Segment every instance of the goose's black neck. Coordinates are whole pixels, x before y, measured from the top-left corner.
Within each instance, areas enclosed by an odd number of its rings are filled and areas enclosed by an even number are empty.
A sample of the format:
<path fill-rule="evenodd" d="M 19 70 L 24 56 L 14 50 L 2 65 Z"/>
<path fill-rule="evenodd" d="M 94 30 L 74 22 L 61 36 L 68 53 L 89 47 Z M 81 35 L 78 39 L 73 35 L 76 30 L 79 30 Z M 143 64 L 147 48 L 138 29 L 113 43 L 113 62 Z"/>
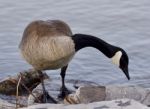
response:
<path fill-rule="evenodd" d="M 74 39 L 75 46 L 75 50 L 78 51 L 83 48 L 88 47 L 93 47 L 97 49 L 103 53 L 103 54 L 109 58 L 110 58 L 117 52 L 119 48 L 109 44 L 101 39 L 90 35 L 80 34 L 76 34 L 72 36 L 73 41 Z"/>

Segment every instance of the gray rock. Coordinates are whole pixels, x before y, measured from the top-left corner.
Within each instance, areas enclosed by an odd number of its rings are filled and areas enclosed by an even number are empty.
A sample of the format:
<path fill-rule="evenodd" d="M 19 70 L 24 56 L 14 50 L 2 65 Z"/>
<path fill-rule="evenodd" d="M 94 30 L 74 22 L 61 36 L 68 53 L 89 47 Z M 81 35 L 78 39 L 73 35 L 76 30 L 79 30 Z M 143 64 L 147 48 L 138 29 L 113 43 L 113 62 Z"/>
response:
<path fill-rule="evenodd" d="M 85 104 L 72 105 L 56 104 L 39 104 L 31 106 L 30 106 L 27 108 L 21 108 L 24 109 L 149 109 L 149 108 L 138 102 L 134 100 L 128 99 L 117 99 L 119 100 L 105 101 L 97 102 Z"/>
<path fill-rule="evenodd" d="M 149 89 L 141 88 L 143 87 L 133 86 L 106 86 L 106 96 L 105 100 L 111 100 L 125 98 L 133 99 L 142 103 L 142 104 L 149 105 L 150 105 L 150 91 Z"/>
<path fill-rule="evenodd" d="M 83 86 L 79 87 L 76 91 L 76 93 L 68 95 L 64 100 L 66 104 L 67 103 L 68 105 L 68 103 L 72 104 L 77 103 L 88 103 L 100 101 L 104 101 L 106 97 L 106 88 L 103 86 Z"/>
<path fill-rule="evenodd" d="M 71 94 L 66 97 L 65 102 L 66 103 L 74 104 L 75 103 L 89 103 L 99 101 L 103 101 L 119 99 L 127 98 L 129 99 L 133 99 L 142 103 L 142 104 L 149 105 L 150 105 L 150 90 L 135 86 L 134 87 L 128 86 L 102 86 L 104 87 L 100 86 L 102 87 L 96 86 L 84 86 L 79 88 L 78 88 L 74 94 Z"/>
<path fill-rule="evenodd" d="M 5 100 L 1 99 L 0 100 L 0 109 L 15 109 L 16 108 L 15 104 L 12 104 Z"/>
<path fill-rule="evenodd" d="M 148 89 L 143 88 L 135 86 L 99 86 L 93 83 L 89 85 L 85 84 L 84 86 L 83 83 L 80 87 L 78 84 L 79 88 L 77 89 L 75 89 L 72 84 L 75 84 L 73 83 L 67 82 L 67 86 L 71 86 L 68 88 L 72 90 L 72 94 L 68 95 L 63 101 L 59 99 L 58 100 L 58 96 L 60 89 L 61 85 L 59 83 L 61 82 L 51 81 L 46 81 L 45 84 L 46 84 L 46 88 L 48 91 L 49 95 L 51 95 L 58 103 L 65 104 L 73 104 L 86 103 L 90 103 L 100 101 L 104 101 L 120 99 L 128 98 L 129 99 L 133 99 L 140 102 L 141 103 L 146 105 L 150 105 L 150 90 Z M 33 94 L 37 97 L 42 95 L 41 86 L 39 85 L 38 87 L 34 89 Z M 30 95 L 28 100 L 28 104 L 31 105 L 36 103 L 35 100 L 35 98 L 31 95 Z"/>
<path fill-rule="evenodd" d="M 54 79 L 56 80 L 46 80 L 44 81 L 46 89 L 51 97 L 55 99 L 58 103 L 62 103 L 65 102 L 61 99 L 58 99 L 58 96 L 60 92 L 61 82 L 59 79 Z M 76 87 L 85 86 L 98 86 L 98 85 L 92 82 L 83 81 L 73 80 L 67 80 L 66 83 L 67 88 L 73 93 L 76 91 Z M 34 95 L 38 98 L 38 97 L 42 96 L 43 92 L 42 94 L 42 87 L 40 83 L 36 88 L 32 91 Z M 28 100 L 28 105 L 32 105 L 36 103 L 37 103 L 35 99 L 32 95 L 29 95 Z M 50 99 L 49 101 L 51 101 Z"/>

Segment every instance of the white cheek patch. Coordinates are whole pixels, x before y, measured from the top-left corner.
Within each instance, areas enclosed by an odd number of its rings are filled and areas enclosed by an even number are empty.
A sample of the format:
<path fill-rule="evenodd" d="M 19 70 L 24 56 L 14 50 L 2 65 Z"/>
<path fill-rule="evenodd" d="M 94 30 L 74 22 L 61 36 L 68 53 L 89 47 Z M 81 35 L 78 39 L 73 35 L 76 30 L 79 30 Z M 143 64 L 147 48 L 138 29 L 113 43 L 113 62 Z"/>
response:
<path fill-rule="evenodd" d="M 112 63 L 118 66 L 119 68 L 120 64 L 120 60 L 122 55 L 122 52 L 120 51 L 116 52 L 115 55 L 110 59 L 112 59 Z"/>

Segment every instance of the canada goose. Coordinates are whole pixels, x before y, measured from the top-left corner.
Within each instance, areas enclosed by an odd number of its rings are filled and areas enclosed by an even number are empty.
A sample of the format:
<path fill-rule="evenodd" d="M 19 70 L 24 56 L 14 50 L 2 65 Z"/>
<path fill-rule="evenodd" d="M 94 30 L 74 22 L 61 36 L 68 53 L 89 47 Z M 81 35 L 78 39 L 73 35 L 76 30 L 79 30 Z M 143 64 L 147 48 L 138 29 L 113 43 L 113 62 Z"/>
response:
<path fill-rule="evenodd" d="M 81 34 L 77 34 L 73 35 L 70 28 L 65 22 L 58 20 L 50 20 L 46 21 L 38 20 L 39 21 L 34 21 L 29 24 L 26 28 L 23 34 L 23 36 L 20 44 L 19 47 L 21 51 L 22 55 L 26 61 L 30 64 L 40 73 L 42 73 L 41 71 L 61 68 L 61 73 L 60 73 L 62 80 L 62 87 L 61 94 L 63 98 L 66 94 L 67 89 L 65 86 L 65 82 L 64 82 L 66 71 L 67 68 L 69 63 L 73 57 L 76 53 L 78 51 L 83 48 L 88 47 L 93 47 L 97 49 L 102 52 L 105 56 L 113 60 L 112 61 L 112 62 L 122 69 L 122 70 L 128 79 L 130 79 L 128 72 L 128 64 L 129 62 L 128 57 L 126 53 L 123 49 L 110 44 L 106 42 L 99 38 L 89 35 Z M 44 84 L 43 86 L 43 90 L 44 88 Z"/>

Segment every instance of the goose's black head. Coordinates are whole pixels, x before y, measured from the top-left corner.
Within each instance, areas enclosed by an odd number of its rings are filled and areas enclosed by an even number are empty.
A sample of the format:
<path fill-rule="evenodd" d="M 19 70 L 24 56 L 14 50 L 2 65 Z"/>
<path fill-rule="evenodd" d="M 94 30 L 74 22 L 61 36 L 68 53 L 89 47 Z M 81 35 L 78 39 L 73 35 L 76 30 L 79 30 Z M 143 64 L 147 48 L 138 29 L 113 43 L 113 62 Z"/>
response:
<path fill-rule="evenodd" d="M 116 52 L 115 53 L 113 57 L 112 58 L 112 62 L 118 66 L 124 73 L 129 81 L 130 79 L 130 78 L 128 70 L 129 59 L 127 54 L 123 49 L 119 48 L 120 49 Z"/>

